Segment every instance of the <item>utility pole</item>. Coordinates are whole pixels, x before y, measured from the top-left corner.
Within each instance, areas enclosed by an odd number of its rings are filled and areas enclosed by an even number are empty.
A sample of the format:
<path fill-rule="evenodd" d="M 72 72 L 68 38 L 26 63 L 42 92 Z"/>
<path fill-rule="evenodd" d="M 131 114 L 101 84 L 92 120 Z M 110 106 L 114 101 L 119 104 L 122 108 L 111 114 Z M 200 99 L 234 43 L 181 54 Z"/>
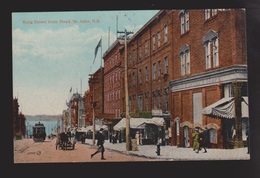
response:
<path fill-rule="evenodd" d="M 129 104 L 128 87 L 128 73 L 127 56 L 127 35 L 132 34 L 134 33 L 132 32 L 127 32 L 126 28 L 125 31 L 117 31 L 117 33 L 124 33 L 125 52 L 125 70 L 124 75 L 125 91 L 125 99 L 126 109 L 125 113 L 126 121 L 126 151 L 130 151 L 131 150 L 130 139 L 130 121 L 129 108 Z"/>
<path fill-rule="evenodd" d="M 92 121 L 93 129 L 92 144 L 95 145 L 95 100 L 94 93 L 95 95 L 94 91 L 95 91 L 94 87 L 94 83 L 92 84 L 93 88 L 93 92 L 92 95 L 93 93 L 92 100 L 92 105 L 93 109 L 92 113 L 93 111 L 92 115 L 93 113 Z"/>

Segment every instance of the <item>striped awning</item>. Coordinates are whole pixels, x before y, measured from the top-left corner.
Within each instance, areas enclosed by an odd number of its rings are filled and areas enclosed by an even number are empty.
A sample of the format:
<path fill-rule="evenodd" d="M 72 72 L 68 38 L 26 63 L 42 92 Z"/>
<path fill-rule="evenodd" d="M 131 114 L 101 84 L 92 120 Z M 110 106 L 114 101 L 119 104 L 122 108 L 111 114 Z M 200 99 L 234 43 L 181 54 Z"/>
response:
<path fill-rule="evenodd" d="M 226 97 L 228 98 L 223 98 L 220 100 L 208 106 L 203 109 L 202 113 L 209 116 L 226 118 L 230 119 L 235 117 L 235 106 L 234 97 Z M 242 97 L 241 104 L 241 108 L 242 118 L 249 118 L 248 105 L 248 97 Z"/>

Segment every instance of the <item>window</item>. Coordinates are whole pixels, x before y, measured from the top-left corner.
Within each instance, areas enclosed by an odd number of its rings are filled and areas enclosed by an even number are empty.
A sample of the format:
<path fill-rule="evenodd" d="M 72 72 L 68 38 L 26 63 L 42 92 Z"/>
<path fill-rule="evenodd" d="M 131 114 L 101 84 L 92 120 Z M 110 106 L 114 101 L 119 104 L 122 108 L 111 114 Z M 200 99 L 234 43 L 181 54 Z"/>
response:
<path fill-rule="evenodd" d="M 164 27 L 164 42 L 165 44 L 168 40 L 168 26 L 166 24 Z"/>
<path fill-rule="evenodd" d="M 139 49 L 139 58 L 141 61 L 142 57 L 142 46 L 140 44 Z"/>
<path fill-rule="evenodd" d="M 152 70 L 152 79 L 155 80 L 156 78 L 156 64 L 154 62 Z"/>
<path fill-rule="evenodd" d="M 213 39 L 212 44 L 213 42 L 213 67 L 215 67 L 219 66 L 219 62 L 218 58 L 219 60 L 218 53 L 218 38 L 214 38 L 216 39 Z"/>
<path fill-rule="evenodd" d="M 181 24 L 181 34 L 183 34 L 188 31 L 189 31 L 189 14 L 188 10 L 181 10 L 180 16 Z"/>
<path fill-rule="evenodd" d="M 157 39 L 158 37 L 157 42 L 159 48 L 160 46 L 160 32 L 157 33 Z"/>
<path fill-rule="evenodd" d="M 217 143 L 217 133 L 215 129 L 209 129 L 209 131 L 210 143 Z"/>
<path fill-rule="evenodd" d="M 207 34 L 203 39 L 205 50 L 205 59 L 206 69 L 214 68 L 219 66 L 219 44 L 218 33 L 214 32 L 215 31 L 211 31 L 207 33 Z"/>
<path fill-rule="evenodd" d="M 141 94 L 139 95 L 138 96 L 138 110 L 139 112 L 143 110 L 142 106 L 143 108 L 143 95 Z"/>
<path fill-rule="evenodd" d="M 205 50 L 206 64 L 206 69 L 207 69 L 211 68 L 211 64 L 210 55 L 211 57 L 210 52 L 210 43 L 206 43 L 205 46 Z"/>
<path fill-rule="evenodd" d="M 142 84 L 142 71 L 143 70 L 139 69 L 139 84 Z"/>
<path fill-rule="evenodd" d="M 148 102 L 149 96 L 149 92 L 146 92 L 145 95 L 145 110 L 148 111 L 149 111 L 149 100 Z"/>
<path fill-rule="evenodd" d="M 217 9 L 205 9 L 205 20 L 207 20 L 211 18 L 216 15 L 217 15 Z"/>
<path fill-rule="evenodd" d="M 158 61 L 158 77 L 162 76 L 161 75 L 161 61 Z"/>
<path fill-rule="evenodd" d="M 157 109 L 156 100 L 156 91 L 153 91 L 153 109 Z"/>
<path fill-rule="evenodd" d="M 136 77 L 134 72 L 132 75 L 132 85 L 135 86 L 136 84 Z"/>
<path fill-rule="evenodd" d="M 184 45 L 181 49 L 180 52 L 181 68 L 181 75 L 183 76 L 189 74 L 190 74 L 190 50 L 188 45 Z"/>
<path fill-rule="evenodd" d="M 164 59 L 164 73 L 167 74 L 168 74 L 168 58 L 166 56 Z"/>
<path fill-rule="evenodd" d="M 160 106 L 162 105 L 161 102 L 161 93 L 162 93 L 161 89 L 159 90 L 158 91 L 158 98 L 157 96 L 158 100 L 158 109 L 159 109 L 163 108 Z"/>
<path fill-rule="evenodd" d="M 145 81 L 148 81 L 148 67 L 146 65 L 145 70 Z"/>
<path fill-rule="evenodd" d="M 234 96 L 232 88 L 232 84 L 230 82 L 229 84 L 225 84 L 224 87 L 224 98 L 233 97 Z"/>
<path fill-rule="evenodd" d="M 168 111 L 168 97 L 169 89 L 168 88 L 164 88 L 164 111 Z"/>
<path fill-rule="evenodd" d="M 145 54 L 149 53 L 148 52 L 148 42 L 146 40 L 145 45 Z"/>
<path fill-rule="evenodd" d="M 155 35 L 153 35 L 152 38 L 152 50 L 155 50 Z"/>

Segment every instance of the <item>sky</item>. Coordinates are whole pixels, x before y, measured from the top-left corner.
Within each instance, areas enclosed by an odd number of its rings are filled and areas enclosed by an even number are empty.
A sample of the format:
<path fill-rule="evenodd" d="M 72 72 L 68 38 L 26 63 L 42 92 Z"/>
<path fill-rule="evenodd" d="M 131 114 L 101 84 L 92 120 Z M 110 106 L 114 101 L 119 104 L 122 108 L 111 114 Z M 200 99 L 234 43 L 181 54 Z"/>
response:
<path fill-rule="evenodd" d="M 75 11 L 53 12 L 16 12 L 12 14 L 12 45 L 13 93 L 13 97 L 18 99 L 19 106 L 19 111 L 26 115 L 61 115 L 63 110 L 67 108 L 66 103 L 70 98 L 72 94 L 77 92 L 83 95 L 88 88 L 88 82 L 89 74 L 93 73 L 103 65 L 102 55 L 116 39 L 117 31 L 131 31 L 135 33 L 149 21 L 159 10 L 137 10 L 121 11 L 117 11 Z M 101 47 L 99 48 L 95 59 L 95 49 L 100 39 L 102 39 Z"/>

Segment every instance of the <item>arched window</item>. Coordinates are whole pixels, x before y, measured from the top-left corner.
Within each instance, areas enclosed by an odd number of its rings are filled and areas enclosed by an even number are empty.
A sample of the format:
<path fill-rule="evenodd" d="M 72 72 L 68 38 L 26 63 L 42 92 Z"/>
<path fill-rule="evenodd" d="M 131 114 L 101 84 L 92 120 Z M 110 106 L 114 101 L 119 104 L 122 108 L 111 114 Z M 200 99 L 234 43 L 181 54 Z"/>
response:
<path fill-rule="evenodd" d="M 218 33 L 213 31 L 209 31 L 205 37 L 203 38 L 203 42 L 205 49 L 205 55 L 206 69 L 214 68 L 219 66 L 219 46 Z"/>
<path fill-rule="evenodd" d="M 181 75 L 183 76 L 189 74 L 190 74 L 190 49 L 188 45 L 186 44 L 181 48 L 180 52 L 181 68 Z"/>
<path fill-rule="evenodd" d="M 181 34 L 183 34 L 187 32 L 188 30 L 189 32 L 189 14 L 188 10 L 181 10 L 180 14 L 180 18 L 181 24 L 180 23 L 181 27 L 180 25 L 181 29 Z"/>

